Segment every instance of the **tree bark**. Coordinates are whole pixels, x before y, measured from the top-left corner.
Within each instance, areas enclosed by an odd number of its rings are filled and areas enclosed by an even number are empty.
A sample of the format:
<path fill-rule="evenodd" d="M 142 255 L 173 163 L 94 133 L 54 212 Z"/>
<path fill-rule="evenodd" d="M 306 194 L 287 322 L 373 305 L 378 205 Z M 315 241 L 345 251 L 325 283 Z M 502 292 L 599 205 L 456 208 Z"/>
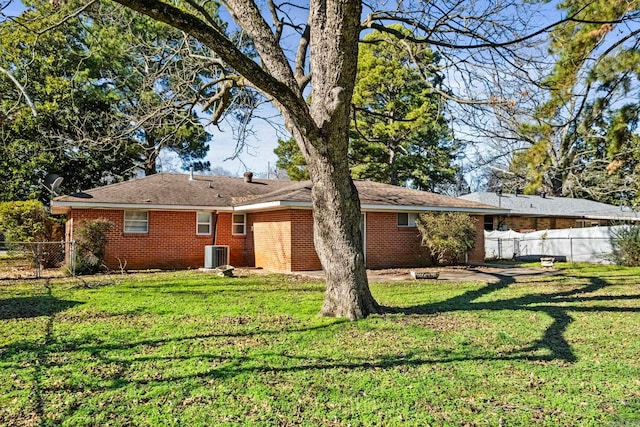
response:
<path fill-rule="evenodd" d="M 310 62 L 313 78 L 310 112 L 320 131 L 322 141 L 310 141 L 301 148 L 306 158 L 313 186 L 312 197 L 314 216 L 314 238 L 316 249 L 326 274 L 326 292 L 321 314 L 327 316 L 346 317 L 350 319 L 360 319 L 381 310 L 369 290 L 364 259 L 360 226 L 361 211 L 357 191 L 351 179 L 347 155 L 348 149 L 351 100 L 356 77 L 360 26 L 361 0 L 320 0 L 311 2 L 309 14 L 311 49 Z"/>
<path fill-rule="evenodd" d="M 370 314 L 379 313 L 381 309 L 369 291 L 362 245 L 363 240 L 360 230 L 360 205 L 357 192 L 348 171 L 339 171 L 326 161 L 315 162 L 311 175 L 313 184 L 314 242 L 326 276 L 326 291 L 321 314 L 325 316 L 345 317 L 352 320 L 363 318 Z"/>
<path fill-rule="evenodd" d="M 144 172 L 145 176 L 153 175 L 157 173 L 157 165 L 158 153 L 156 145 L 148 141 L 141 144 L 143 151 L 143 162 Z"/>
<path fill-rule="evenodd" d="M 229 0 L 226 5 L 237 22 L 253 41 L 261 61 L 262 67 L 235 47 L 220 28 L 166 3 L 155 0 L 115 0 L 118 2 L 186 32 L 205 44 L 256 87 L 272 97 L 274 103 L 282 114 L 288 129 L 296 140 L 307 162 L 313 186 L 312 195 L 315 247 L 326 274 L 327 288 L 321 314 L 326 316 L 345 317 L 356 320 L 381 311 L 370 292 L 366 275 L 360 229 L 360 206 L 356 189 L 351 179 L 347 159 L 350 107 L 357 67 L 362 0 L 311 0 L 309 12 L 310 70 L 313 77 L 311 105 L 307 103 L 293 71 L 276 39 L 261 16 L 254 0 Z"/>

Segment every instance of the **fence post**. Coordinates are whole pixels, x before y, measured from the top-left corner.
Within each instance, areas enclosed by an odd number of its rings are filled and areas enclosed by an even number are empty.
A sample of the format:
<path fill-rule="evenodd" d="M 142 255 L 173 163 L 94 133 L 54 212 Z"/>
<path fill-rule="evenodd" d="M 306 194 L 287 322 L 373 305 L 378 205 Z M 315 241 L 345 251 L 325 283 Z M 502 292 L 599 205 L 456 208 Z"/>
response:
<path fill-rule="evenodd" d="M 69 245 L 70 249 L 70 254 L 69 252 L 70 260 L 69 264 L 70 266 L 70 271 L 72 276 L 75 276 L 75 270 L 76 266 L 75 264 L 76 260 L 75 251 L 76 250 L 75 245 L 76 241 L 71 241 Z"/>
<path fill-rule="evenodd" d="M 573 244 L 572 246 L 573 238 L 571 237 L 569 238 L 570 246 L 570 262 L 573 263 Z"/>
<path fill-rule="evenodd" d="M 35 278 L 40 278 L 41 276 L 41 271 L 42 249 L 42 245 L 39 241 L 37 244 L 36 242 L 35 253 Z"/>

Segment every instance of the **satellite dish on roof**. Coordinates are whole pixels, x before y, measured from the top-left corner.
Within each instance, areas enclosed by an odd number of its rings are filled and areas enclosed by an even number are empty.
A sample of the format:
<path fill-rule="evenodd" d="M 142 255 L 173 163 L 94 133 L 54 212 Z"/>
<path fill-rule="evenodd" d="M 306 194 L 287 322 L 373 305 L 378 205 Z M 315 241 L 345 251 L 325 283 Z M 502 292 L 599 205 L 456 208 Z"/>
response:
<path fill-rule="evenodd" d="M 47 174 L 44 179 L 43 185 L 52 195 L 56 196 L 57 194 L 56 192 L 64 180 L 64 178 L 56 174 Z"/>

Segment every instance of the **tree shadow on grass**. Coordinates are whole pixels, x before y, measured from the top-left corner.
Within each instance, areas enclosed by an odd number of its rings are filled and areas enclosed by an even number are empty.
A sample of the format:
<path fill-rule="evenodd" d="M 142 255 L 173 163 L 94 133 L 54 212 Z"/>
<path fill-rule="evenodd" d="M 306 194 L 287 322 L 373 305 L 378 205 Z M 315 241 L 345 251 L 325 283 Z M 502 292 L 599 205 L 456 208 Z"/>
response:
<path fill-rule="evenodd" d="M 491 294 L 507 288 L 516 282 L 513 277 L 499 274 L 492 274 L 499 280 L 479 289 L 470 291 L 444 301 L 402 308 L 392 307 L 385 307 L 385 312 L 391 314 L 420 315 L 436 314 L 449 312 L 498 311 L 505 310 L 539 312 L 548 315 L 553 321 L 540 338 L 536 340 L 530 345 L 498 358 L 513 359 L 575 362 L 577 358 L 564 335 L 569 324 L 574 320 L 569 312 L 640 312 L 640 307 L 601 306 L 567 305 L 574 303 L 612 302 L 626 300 L 637 299 L 639 296 L 627 295 L 614 296 L 608 295 L 587 295 L 601 290 L 610 284 L 600 277 L 587 277 L 588 283 L 584 286 L 578 286 L 572 289 L 549 293 L 530 294 L 519 297 L 486 301 L 477 301 Z M 541 350 L 546 350 L 546 354 L 539 355 Z"/>
<path fill-rule="evenodd" d="M 44 370 L 49 366 L 48 355 L 48 348 L 55 340 L 53 332 L 55 315 L 81 303 L 77 301 L 62 300 L 53 296 L 50 281 L 46 279 L 45 284 L 46 294 L 27 297 L 0 299 L 0 320 L 19 319 L 26 319 L 40 317 L 46 318 L 46 325 L 44 329 L 44 335 L 40 341 L 29 344 L 29 346 L 35 357 L 35 362 L 33 366 L 33 384 L 31 400 L 34 406 L 34 411 L 39 421 L 38 425 L 44 425 L 44 404 L 42 380 Z M 0 347 L 0 359 L 1 361 L 7 348 Z M 16 345 L 21 348 L 22 343 Z"/>
<path fill-rule="evenodd" d="M 0 320 L 19 319 L 33 318 L 44 316 L 52 316 L 58 313 L 73 307 L 81 303 L 77 301 L 62 300 L 55 297 L 50 294 L 45 295 L 0 299 Z"/>
<path fill-rule="evenodd" d="M 640 312 L 640 307 L 615 306 L 615 302 L 638 298 L 631 295 L 597 295 L 610 284 L 600 277 L 587 277 L 587 285 L 577 285 L 554 292 L 542 292 L 500 299 L 500 291 L 505 290 L 516 282 L 513 277 L 496 275 L 499 281 L 442 301 L 402 308 L 386 307 L 386 313 L 422 316 L 453 312 L 496 311 L 522 311 L 546 314 L 552 321 L 539 337 L 523 347 L 500 353 L 483 352 L 474 354 L 459 352 L 429 354 L 419 349 L 389 350 L 388 354 L 381 354 L 375 357 L 357 356 L 342 357 L 310 351 L 297 354 L 296 350 L 276 352 L 268 348 L 245 352 L 216 351 L 216 340 L 220 338 L 226 347 L 236 348 L 235 344 L 248 337 L 255 337 L 261 340 L 279 339 L 277 335 L 312 334 L 319 329 L 337 328 L 336 334 L 343 333 L 342 326 L 349 324 L 339 319 L 327 324 L 299 327 L 290 325 L 231 331 L 212 332 L 193 335 L 176 335 L 145 339 L 105 342 L 85 336 L 75 340 L 57 340 L 52 334 L 53 314 L 48 325 L 44 345 L 39 350 L 18 345 L 0 352 L 0 360 L 21 351 L 37 352 L 38 363 L 34 380 L 37 414 L 43 418 L 43 395 L 57 392 L 113 390 L 135 385 L 173 383 L 178 387 L 187 386 L 185 380 L 228 379 L 244 374 L 283 373 L 300 371 L 393 369 L 397 367 L 417 367 L 427 365 L 474 361 L 503 361 L 508 360 L 576 362 L 577 357 L 565 336 L 568 327 L 573 321 L 572 313 L 581 312 Z M 94 361 L 110 367 L 109 374 L 99 379 L 87 377 L 87 383 L 66 384 L 60 380 L 57 386 L 44 385 L 41 377 L 43 370 L 63 362 L 55 362 L 47 353 L 53 343 L 56 353 L 77 351 L 88 352 Z M 204 340 L 213 340 L 196 352 L 156 354 L 153 348 L 172 343 L 200 342 Z M 148 378 L 140 374 L 141 364 L 162 366 L 165 361 L 171 369 L 160 370 Z M 184 372 L 174 368 L 183 362 L 199 361 L 202 368 L 194 372 Z"/>

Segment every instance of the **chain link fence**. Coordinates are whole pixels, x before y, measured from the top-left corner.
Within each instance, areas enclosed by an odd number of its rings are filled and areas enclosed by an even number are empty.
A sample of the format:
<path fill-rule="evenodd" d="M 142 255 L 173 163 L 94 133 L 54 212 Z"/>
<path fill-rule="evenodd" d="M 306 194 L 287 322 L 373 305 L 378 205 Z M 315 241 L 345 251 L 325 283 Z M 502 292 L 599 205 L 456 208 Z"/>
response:
<path fill-rule="evenodd" d="M 68 275 L 74 275 L 75 271 L 74 262 L 75 258 L 74 254 L 75 246 L 74 242 L 5 242 L 0 249 L 0 279 L 58 277 Z"/>

